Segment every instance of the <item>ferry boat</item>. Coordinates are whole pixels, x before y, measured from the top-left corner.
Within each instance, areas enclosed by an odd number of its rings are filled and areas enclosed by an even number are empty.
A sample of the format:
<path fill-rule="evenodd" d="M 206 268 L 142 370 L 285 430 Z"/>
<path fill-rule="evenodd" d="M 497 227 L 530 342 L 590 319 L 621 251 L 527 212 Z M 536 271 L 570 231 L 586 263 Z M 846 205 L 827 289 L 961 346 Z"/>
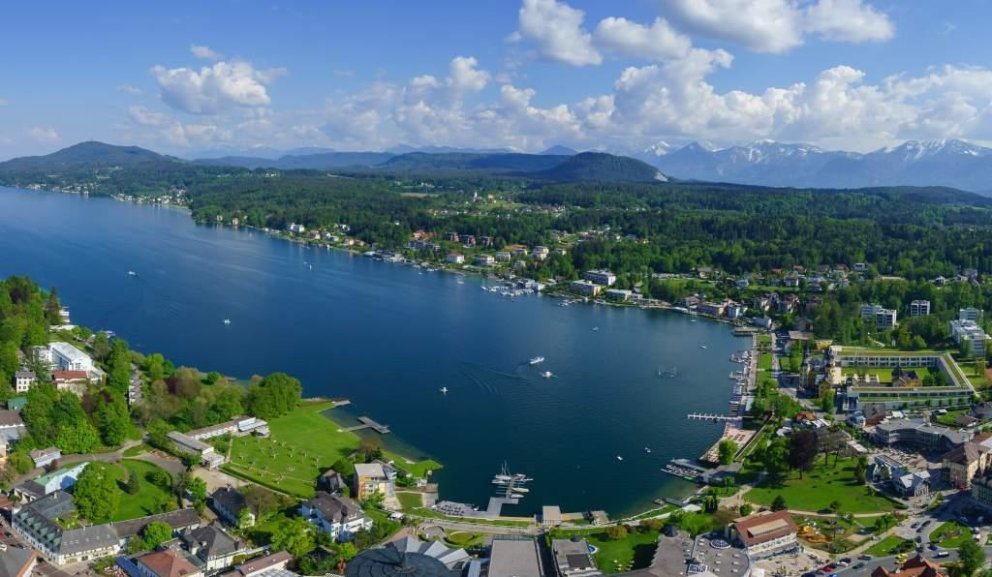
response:
<path fill-rule="evenodd" d="M 544 362 L 545 361 L 545 357 L 541 356 L 537 356 L 532 358 L 528 361 L 530 365 L 536 365 Z"/>

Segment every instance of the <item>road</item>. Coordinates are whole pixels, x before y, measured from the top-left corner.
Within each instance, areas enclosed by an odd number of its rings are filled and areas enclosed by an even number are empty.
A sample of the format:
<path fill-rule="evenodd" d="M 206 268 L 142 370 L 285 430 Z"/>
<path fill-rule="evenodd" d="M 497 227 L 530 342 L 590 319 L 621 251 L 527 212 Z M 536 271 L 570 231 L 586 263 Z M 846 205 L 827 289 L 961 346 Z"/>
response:
<path fill-rule="evenodd" d="M 896 566 L 896 556 L 878 557 L 868 561 L 861 561 L 855 560 L 851 567 L 835 570 L 839 577 L 870 577 L 871 573 L 880 565 L 892 571 Z M 950 556 L 942 558 L 934 558 L 935 552 L 931 551 L 926 551 L 922 554 L 925 558 L 943 565 L 957 560 L 957 552 L 953 550 L 949 550 Z M 992 557 L 992 546 L 987 546 L 984 548 L 987 559 Z M 860 569 L 852 568 L 859 563 L 865 563 L 864 567 Z M 907 554 L 907 559 L 917 554 L 916 553 Z"/>
<path fill-rule="evenodd" d="M 83 462 L 101 461 L 104 462 L 118 462 L 122 459 L 124 451 L 134 446 L 140 445 L 141 441 L 129 440 L 120 448 L 112 452 L 69 455 L 64 456 L 58 459 L 58 465 L 61 467 L 72 464 Z M 16 478 L 11 482 L 11 486 L 15 486 L 32 479 L 34 479 L 46 472 L 44 468 L 37 468 L 29 472 Z"/>

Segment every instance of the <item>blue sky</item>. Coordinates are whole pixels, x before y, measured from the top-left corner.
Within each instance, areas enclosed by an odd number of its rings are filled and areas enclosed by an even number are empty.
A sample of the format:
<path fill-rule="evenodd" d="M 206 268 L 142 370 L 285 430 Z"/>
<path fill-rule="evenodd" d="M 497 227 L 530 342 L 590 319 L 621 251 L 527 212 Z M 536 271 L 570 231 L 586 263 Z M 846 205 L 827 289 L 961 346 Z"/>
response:
<path fill-rule="evenodd" d="M 992 9 L 986 0 L 616 0 L 506 0 L 498 2 L 365 0 L 361 1 L 262 1 L 78 2 L 9 2 L 0 51 L 0 158 L 46 152 L 86 139 L 144 146 L 188 157 L 201 152 L 318 146 L 347 150 L 382 149 L 399 144 L 511 148 L 530 151 L 561 143 L 577 148 L 603 148 L 622 152 L 702 140 L 724 145 L 765 138 L 864 151 L 909 139 L 956 138 L 992 143 L 992 43 L 985 31 Z"/>

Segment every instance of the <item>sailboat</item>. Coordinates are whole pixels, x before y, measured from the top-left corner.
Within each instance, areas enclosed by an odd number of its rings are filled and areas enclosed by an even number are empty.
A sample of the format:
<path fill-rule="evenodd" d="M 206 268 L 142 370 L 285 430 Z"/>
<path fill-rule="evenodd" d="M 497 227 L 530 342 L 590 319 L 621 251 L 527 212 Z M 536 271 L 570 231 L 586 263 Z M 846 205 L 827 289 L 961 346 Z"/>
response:
<path fill-rule="evenodd" d="M 438 390 L 443 394 L 447 394 L 448 390 L 449 389 L 445 386 L 443 386 Z"/>

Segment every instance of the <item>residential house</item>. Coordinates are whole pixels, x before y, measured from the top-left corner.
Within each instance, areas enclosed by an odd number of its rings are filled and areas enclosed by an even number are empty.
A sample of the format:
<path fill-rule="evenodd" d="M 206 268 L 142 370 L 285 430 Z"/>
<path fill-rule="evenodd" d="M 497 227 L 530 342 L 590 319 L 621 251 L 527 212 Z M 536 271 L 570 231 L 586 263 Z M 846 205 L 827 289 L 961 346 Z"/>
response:
<path fill-rule="evenodd" d="M 910 302 L 909 312 L 911 317 L 926 316 L 930 315 L 931 311 L 931 304 L 929 300 L 914 300 Z"/>
<path fill-rule="evenodd" d="M 922 554 L 917 554 L 912 558 L 907 560 L 899 567 L 891 571 L 880 565 L 871 573 L 871 577 L 947 577 L 947 573 L 942 570 L 942 566 L 930 560 L 925 559 Z"/>
<path fill-rule="evenodd" d="M 761 513 L 737 520 L 732 526 L 732 535 L 741 542 L 747 554 L 752 558 L 762 557 L 782 551 L 789 550 L 798 546 L 797 536 L 798 528 L 787 510 L 769 513 Z"/>
<path fill-rule="evenodd" d="M 355 465 L 354 482 L 354 494 L 358 501 L 364 501 L 376 493 L 386 495 L 389 491 L 389 480 L 381 464 L 377 463 L 360 463 Z"/>
<path fill-rule="evenodd" d="M 215 571 L 232 565 L 235 557 L 246 554 L 248 548 L 244 543 L 231 536 L 220 527 L 215 525 L 211 525 L 190 530 L 184 533 L 181 538 L 188 551 L 199 559 L 207 572 Z"/>
<path fill-rule="evenodd" d="M 453 253 L 448 254 L 446 258 L 446 262 L 453 264 L 464 264 L 465 260 L 465 256 L 459 253 Z"/>
<path fill-rule="evenodd" d="M 332 468 L 328 468 L 318 479 L 318 488 L 332 494 L 340 494 L 347 485 L 342 475 Z"/>
<path fill-rule="evenodd" d="M 317 493 L 315 497 L 301 504 L 299 511 L 301 515 L 335 540 L 347 541 L 358 531 L 372 528 L 372 520 L 366 516 L 360 506 L 350 498 L 334 495 L 322 491 Z"/>
<path fill-rule="evenodd" d="M 495 262 L 509 262 L 512 257 L 510 253 L 505 251 L 500 251 L 495 253 Z"/>
<path fill-rule="evenodd" d="M 893 309 L 887 309 L 878 304 L 866 304 L 861 306 L 860 312 L 862 317 L 866 322 L 871 323 L 879 330 L 887 330 L 897 327 L 897 312 Z"/>
<path fill-rule="evenodd" d="M 963 347 L 970 357 L 977 358 L 985 358 L 987 349 L 987 343 L 989 337 L 976 321 L 959 319 L 950 321 L 950 330 L 953 341 Z"/>
<path fill-rule="evenodd" d="M 210 505 L 220 519 L 232 526 L 240 528 L 250 527 L 254 525 L 257 519 L 256 512 L 250 505 L 244 495 L 238 489 L 229 486 L 219 488 L 210 495 Z"/>
<path fill-rule="evenodd" d="M 37 377 L 33 371 L 23 369 L 15 372 L 15 391 L 18 393 L 27 393 L 33 385 L 37 382 Z"/>
<path fill-rule="evenodd" d="M 571 539 L 553 539 L 551 545 L 558 577 L 589 577 L 603 575 L 596 567 L 589 550 L 589 546 L 586 540 L 581 538 Z"/>
<path fill-rule="evenodd" d="M 73 487 L 84 469 L 89 465 L 86 461 L 76 464 L 70 465 L 15 486 L 13 490 L 15 494 L 20 496 L 25 503 L 41 498 L 58 490 L 68 490 Z"/>
<path fill-rule="evenodd" d="M 90 373 L 80 370 L 59 370 L 52 372 L 51 377 L 53 383 L 59 391 L 67 391 L 82 397 L 91 381 Z"/>
<path fill-rule="evenodd" d="M 0 438 L 6 441 L 13 441 L 19 439 L 22 435 L 26 433 L 26 428 L 22 419 L 18 412 L 11 410 L 0 410 Z"/>
<path fill-rule="evenodd" d="M 135 559 L 134 565 L 137 569 L 138 574 L 131 577 L 204 577 L 204 572 L 190 561 L 181 551 L 168 549 L 145 554 Z"/>
<path fill-rule="evenodd" d="M 535 246 L 531 252 L 531 256 L 535 259 L 541 261 L 546 260 L 548 257 L 550 252 L 548 247 L 542 246 Z"/>
<path fill-rule="evenodd" d="M 55 447 L 44 448 L 30 451 L 29 455 L 37 468 L 44 467 L 52 463 L 61 458 L 61 452 L 59 448 Z"/>
<path fill-rule="evenodd" d="M 23 548 L 0 543 L 0 577 L 30 577 L 38 561 L 37 554 L 31 548 Z"/>
<path fill-rule="evenodd" d="M 495 263 L 495 257 L 491 255 L 481 255 L 476 257 L 473 262 L 475 266 L 486 267 L 492 267 Z"/>

